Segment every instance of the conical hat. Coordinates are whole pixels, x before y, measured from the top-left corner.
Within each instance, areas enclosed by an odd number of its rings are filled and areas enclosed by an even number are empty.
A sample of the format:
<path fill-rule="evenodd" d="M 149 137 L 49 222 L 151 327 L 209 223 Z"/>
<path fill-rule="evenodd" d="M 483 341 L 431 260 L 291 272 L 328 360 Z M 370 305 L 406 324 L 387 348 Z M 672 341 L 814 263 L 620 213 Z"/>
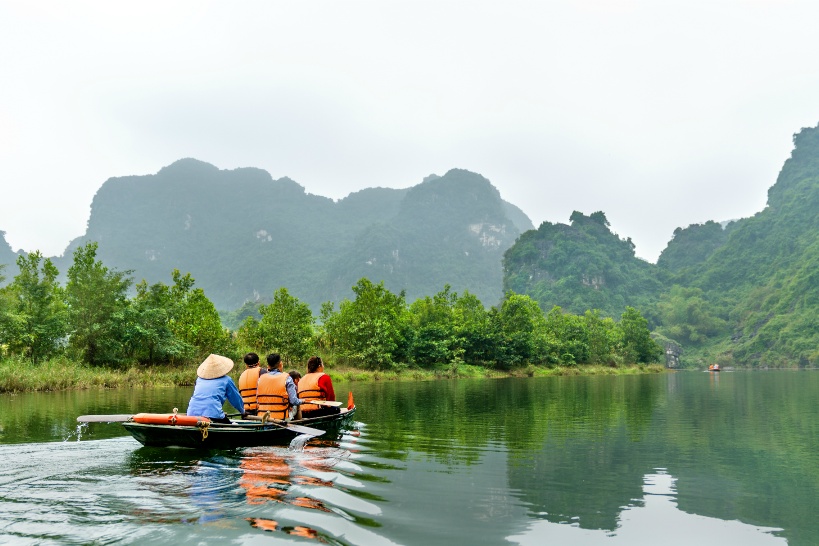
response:
<path fill-rule="evenodd" d="M 214 354 L 210 354 L 200 365 L 197 370 L 197 375 L 204 379 L 214 379 L 225 375 L 234 367 L 234 362 L 230 359 L 226 357 Z"/>

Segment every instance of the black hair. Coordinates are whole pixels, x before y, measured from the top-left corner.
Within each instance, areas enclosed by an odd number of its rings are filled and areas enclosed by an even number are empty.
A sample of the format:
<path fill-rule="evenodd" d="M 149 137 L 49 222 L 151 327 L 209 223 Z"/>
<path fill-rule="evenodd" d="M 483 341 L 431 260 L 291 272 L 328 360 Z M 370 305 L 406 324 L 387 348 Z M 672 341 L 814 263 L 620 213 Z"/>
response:
<path fill-rule="evenodd" d="M 277 367 L 280 361 L 281 361 L 281 357 L 280 354 L 276 353 L 272 353 L 267 356 L 267 359 L 268 367 L 272 369 Z"/>
<path fill-rule="evenodd" d="M 255 352 L 251 352 L 244 355 L 243 360 L 245 364 L 249 367 L 253 367 L 258 365 L 260 358 Z"/>

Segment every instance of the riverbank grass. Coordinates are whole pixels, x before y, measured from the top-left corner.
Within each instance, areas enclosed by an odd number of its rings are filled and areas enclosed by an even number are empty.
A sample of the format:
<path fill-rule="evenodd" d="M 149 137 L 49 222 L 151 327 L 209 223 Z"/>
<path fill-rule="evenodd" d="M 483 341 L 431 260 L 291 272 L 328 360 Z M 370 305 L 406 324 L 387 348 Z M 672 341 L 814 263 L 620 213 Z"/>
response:
<path fill-rule="evenodd" d="M 134 366 L 124 369 L 93 367 L 63 359 L 54 359 L 47 362 L 33 364 L 27 360 L 11 358 L 0 361 L 0 392 L 52 391 L 103 388 L 122 388 L 192 386 L 196 378 L 196 365 L 166 366 Z M 601 366 L 541 367 L 531 365 L 507 371 L 490 369 L 471 365 L 459 364 L 431 370 L 402 367 L 391 371 L 368 370 L 354 368 L 334 367 L 326 371 L 334 381 L 358 382 L 415 380 L 420 381 L 461 378 L 538 377 L 557 375 L 627 375 L 666 372 L 665 368 L 659 364 L 616 367 Z M 237 382 L 244 365 L 237 365 L 230 374 Z"/>
<path fill-rule="evenodd" d="M 195 370 L 177 367 L 154 367 L 119 369 L 93 367 L 63 359 L 54 359 L 47 362 L 34 364 L 27 360 L 17 359 L 7 359 L 0 362 L 0 392 L 52 391 L 100 388 L 120 388 L 176 386 L 192 385 L 195 378 Z"/>

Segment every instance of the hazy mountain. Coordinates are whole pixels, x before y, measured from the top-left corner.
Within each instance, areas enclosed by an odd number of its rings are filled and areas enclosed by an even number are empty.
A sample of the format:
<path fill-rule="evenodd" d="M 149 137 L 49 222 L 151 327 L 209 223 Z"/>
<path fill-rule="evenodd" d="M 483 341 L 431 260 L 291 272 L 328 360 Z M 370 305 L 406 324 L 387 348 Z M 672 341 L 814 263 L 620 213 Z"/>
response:
<path fill-rule="evenodd" d="M 5 238 L 5 231 L 0 231 L 0 265 L 5 265 L 4 269 L 0 271 L 0 275 L 4 276 L 6 280 L 3 284 L 10 282 L 17 271 L 16 261 L 18 256 L 12 249 Z"/>
<path fill-rule="evenodd" d="M 524 217 L 531 229 L 531 222 L 519 210 L 502 200 L 497 190 L 484 178 L 468 171 L 453 169 L 441 177 L 429 177 L 422 183 L 406 191 L 395 214 L 385 222 L 372 223 L 359 233 L 352 245 L 342 252 L 329 269 L 333 273 L 327 279 L 330 290 L 323 299 L 336 301 L 347 293 L 350 279 L 365 277 L 376 280 L 383 279 L 387 287 L 394 291 L 405 289 L 409 301 L 439 292 L 447 282 L 458 292 L 467 289 L 489 305 L 498 304 L 502 295 L 502 274 L 501 259 L 504 251 L 513 244 L 521 230 L 515 223 L 515 219 L 526 227 L 521 221 Z"/>
<path fill-rule="evenodd" d="M 169 282 L 172 268 L 190 273 L 212 301 L 221 309 L 235 309 L 248 300 L 270 297 L 282 285 L 317 311 L 321 302 L 353 296 L 350 289 L 362 275 L 395 291 L 406 290 L 408 298 L 434 294 L 449 282 L 455 291 L 471 290 L 487 304 L 494 304 L 501 298 L 501 255 L 522 231 L 533 226 L 519 208 L 504 202 L 488 180 L 469 171 L 453 170 L 440 177 L 433 175 L 414 188 L 404 189 L 369 188 L 338 201 L 306 193 L 303 187 L 288 178 L 274 179 L 265 171 L 253 168 L 223 170 L 194 159 L 182 159 L 152 175 L 112 178 L 106 181 L 94 197 L 86 234 L 72 242 L 57 265 L 63 273 L 70 265 L 74 248 L 90 240 L 99 242 L 98 257 L 109 267 L 134 270 L 135 279 Z"/>

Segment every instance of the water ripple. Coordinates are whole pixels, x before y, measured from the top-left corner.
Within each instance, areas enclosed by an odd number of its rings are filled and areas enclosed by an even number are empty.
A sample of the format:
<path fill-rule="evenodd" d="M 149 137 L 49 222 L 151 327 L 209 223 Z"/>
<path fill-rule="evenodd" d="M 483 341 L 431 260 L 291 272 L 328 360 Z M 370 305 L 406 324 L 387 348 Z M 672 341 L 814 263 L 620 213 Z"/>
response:
<path fill-rule="evenodd" d="M 326 544 L 394 544 L 378 534 L 382 496 L 367 489 L 371 483 L 385 483 L 384 477 L 372 474 L 372 469 L 391 467 L 389 460 L 363 460 L 362 447 L 368 444 L 366 433 L 356 430 L 334 441 L 315 441 L 293 448 L 265 447 L 209 452 L 181 449 L 157 449 L 141 447 L 130 438 L 75 441 L 81 438 L 84 430 L 78 427 L 76 435 L 56 444 L 21 444 L 0 447 L 0 457 L 11 462 L 0 469 L 0 541 L 18 544 L 97 544 L 158 543 L 195 544 L 230 539 L 238 543 L 251 543 L 256 533 L 273 534 L 287 541 L 313 539 Z"/>

